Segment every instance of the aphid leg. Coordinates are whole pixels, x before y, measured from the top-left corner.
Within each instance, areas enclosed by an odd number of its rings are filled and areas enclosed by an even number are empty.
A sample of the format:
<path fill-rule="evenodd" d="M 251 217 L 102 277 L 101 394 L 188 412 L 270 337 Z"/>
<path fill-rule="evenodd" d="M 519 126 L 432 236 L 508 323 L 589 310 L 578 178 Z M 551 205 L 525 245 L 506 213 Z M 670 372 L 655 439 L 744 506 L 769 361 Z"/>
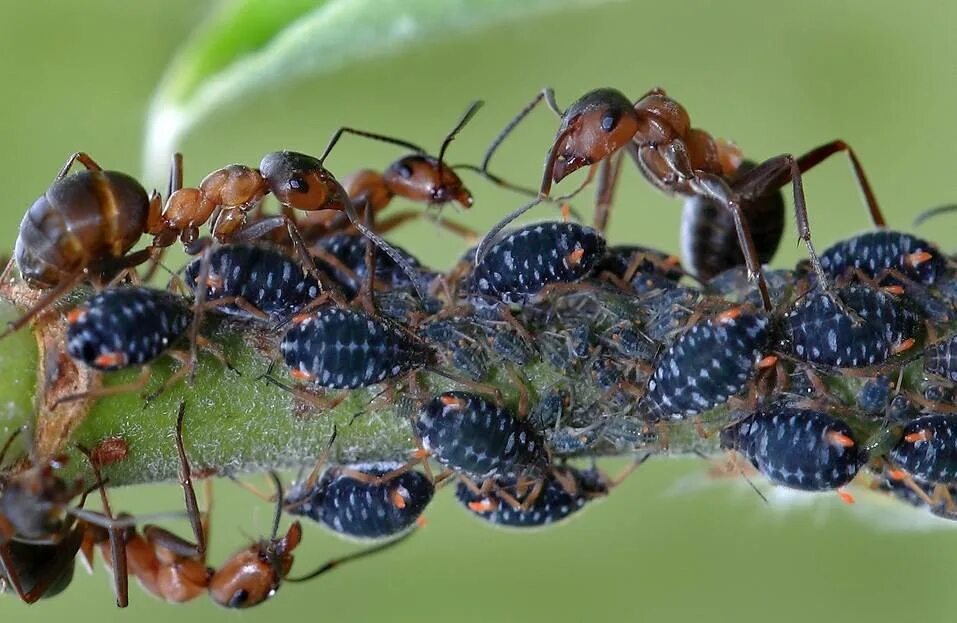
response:
<path fill-rule="evenodd" d="M 50 408 L 54 410 L 64 403 L 80 400 L 89 399 L 89 400 L 118 394 L 140 392 L 147 386 L 151 377 L 151 367 L 147 364 L 142 366 L 140 373 L 134 381 L 128 383 L 105 386 L 84 392 L 59 397 Z"/>
<path fill-rule="evenodd" d="M 109 537 L 111 566 L 113 570 L 116 605 L 121 608 L 128 607 L 128 582 L 129 578 L 124 530 L 120 528 L 110 528 L 108 531 Z M 99 466 L 93 459 L 90 453 L 85 447 L 77 445 L 78 450 L 87 458 L 93 472 L 100 495 L 103 512 L 111 523 L 115 518 L 112 511 Z"/>
<path fill-rule="evenodd" d="M 242 296 L 229 296 L 203 302 L 204 311 L 216 309 L 229 306 L 234 306 L 239 308 L 256 318 L 263 321 L 269 321 L 269 316 Z M 195 340 L 199 341 L 201 336 L 197 335 Z"/>

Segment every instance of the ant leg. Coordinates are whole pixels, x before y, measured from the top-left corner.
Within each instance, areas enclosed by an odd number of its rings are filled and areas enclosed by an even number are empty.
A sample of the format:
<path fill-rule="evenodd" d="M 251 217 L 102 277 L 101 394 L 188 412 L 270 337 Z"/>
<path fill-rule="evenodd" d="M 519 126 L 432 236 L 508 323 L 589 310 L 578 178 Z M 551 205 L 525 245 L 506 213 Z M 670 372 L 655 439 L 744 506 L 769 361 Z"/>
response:
<path fill-rule="evenodd" d="M 424 213 L 419 211 L 409 210 L 405 210 L 393 214 L 377 223 L 375 230 L 379 233 L 385 233 L 394 229 L 414 219 L 420 218 L 424 218 Z M 469 243 L 475 242 L 479 236 L 476 231 L 466 226 L 444 219 L 433 221 L 437 226 L 453 234 L 462 238 Z"/>
<path fill-rule="evenodd" d="M 614 192 L 617 186 L 618 179 L 623 160 L 623 154 L 617 153 L 601 161 L 596 197 L 594 221 L 595 229 L 604 234 L 607 228 Z"/>
<path fill-rule="evenodd" d="M 21 427 L 14 430 L 9 436 L 0 450 L 0 470 L 2 470 L 3 463 L 6 457 L 7 453 L 12 446 L 15 441 L 23 431 L 22 427 Z"/>
<path fill-rule="evenodd" d="M 811 150 L 797 158 L 797 166 L 801 173 L 806 172 L 836 153 L 846 152 L 850 160 L 855 176 L 868 208 L 873 224 L 878 227 L 885 227 L 886 223 L 868 179 L 860 162 L 851 146 L 841 140 L 834 140 Z"/>
<path fill-rule="evenodd" d="M 489 176 L 488 170 L 491 159 L 496 151 L 504 141 L 534 108 L 544 99 L 547 104 L 560 119 L 565 114 L 560 110 L 555 101 L 553 88 L 545 87 L 524 107 L 517 114 L 499 133 L 487 149 L 480 168 L 480 172 Z"/>
<path fill-rule="evenodd" d="M 401 139 L 380 134 L 343 126 L 337 129 L 319 158 L 318 159 L 321 165 L 326 159 L 332 150 L 341 138 L 346 133 L 403 147 L 420 154 L 427 154 L 426 150 L 419 146 Z"/>
<path fill-rule="evenodd" d="M 438 159 L 438 168 L 441 176 L 445 154 L 449 146 L 459 133 L 468 123 L 476 113 L 485 103 L 481 100 L 476 100 L 471 103 L 462 116 L 450 132 L 445 137 L 440 148 Z"/>
<path fill-rule="evenodd" d="M 113 570 L 117 607 L 124 608 L 128 606 L 128 586 L 129 576 L 126 551 L 126 541 L 123 528 L 111 527 L 108 531 L 109 537 L 111 565 Z M 88 459 L 95 478 L 96 483 L 99 490 L 104 513 L 110 522 L 115 521 L 99 466 L 93 459 L 88 449 L 78 444 L 77 449 Z"/>
<path fill-rule="evenodd" d="M 102 171 L 102 167 L 97 163 L 85 152 L 75 152 L 68 158 L 66 162 L 60 170 L 54 180 L 55 182 L 64 178 L 67 174 L 74 163 L 79 162 L 89 171 Z"/>
<path fill-rule="evenodd" d="M 6 328 L 0 335 L 1 339 L 19 330 L 36 317 L 47 308 L 54 304 L 58 299 L 78 285 L 89 272 L 85 269 L 80 269 L 72 274 L 55 286 L 49 290 L 24 314 L 15 320 L 8 323 Z"/>
<path fill-rule="evenodd" d="M 183 426 L 185 415 L 185 402 L 180 402 L 177 413 L 175 429 L 175 442 L 179 462 L 178 477 L 183 492 L 188 516 L 196 543 L 191 555 L 205 557 L 207 537 L 191 478 L 191 468 L 185 448 L 183 434 Z"/>

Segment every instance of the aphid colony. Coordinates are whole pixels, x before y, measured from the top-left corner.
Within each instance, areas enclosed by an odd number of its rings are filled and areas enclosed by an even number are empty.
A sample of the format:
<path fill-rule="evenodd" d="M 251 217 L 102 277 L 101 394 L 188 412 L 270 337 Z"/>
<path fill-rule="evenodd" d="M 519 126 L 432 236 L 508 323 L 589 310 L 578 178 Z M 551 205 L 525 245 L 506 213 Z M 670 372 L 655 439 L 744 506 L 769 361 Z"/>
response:
<path fill-rule="evenodd" d="M 598 89 L 561 111 L 547 89 L 496 136 L 480 166 L 445 164 L 446 150 L 481 104 L 472 104 L 443 142 L 437 156 L 405 140 L 352 128 L 340 128 L 320 157 L 280 150 L 265 155 L 257 168 L 235 163 L 212 172 L 195 187 L 183 187 L 183 159 L 175 155 L 166 200 L 123 173 L 105 171 L 87 154 L 75 154 L 23 218 L 7 278 L 18 277 L 42 294 L 10 331 L 30 323 L 63 323 L 64 353 L 97 375 L 132 367 L 142 371 L 134 384 L 104 386 L 58 399 L 60 403 L 152 388 L 149 401 L 176 383 L 190 383 L 200 349 L 229 366 L 212 329 L 255 332 L 265 372 L 244 382 L 276 384 L 316 417 L 330 416 L 349 392 L 364 392 L 393 417 L 408 421 L 409 454 L 351 463 L 331 462 L 336 436 L 317 449 L 314 469 L 288 487 L 273 473 L 275 512 L 271 533 L 217 567 L 207 566 L 206 537 L 211 517 L 199 508 L 184 440 L 189 434 L 189 405 L 180 403 L 174 436 L 192 541 L 111 509 L 99 469 L 133 452 L 120 437 L 68 456 L 28 456 L 5 463 L 13 436 L 0 448 L 0 584 L 28 603 L 55 595 L 69 583 L 78 553 L 90 562 L 97 548 L 114 574 L 118 606 L 127 605 L 129 576 L 158 598 L 179 603 L 205 594 L 226 607 L 248 607 L 265 601 L 285 582 L 309 580 L 347 562 L 385 550 L 415 533 L 437 489 L 454 482 L 455 497 L 469 514 L 489 524 L 524 530 L 560 522 L 610 492 L 648 457 L 678 450 L 726 450 L 752 464 L 771 485 L 806 491 L 841 491 L 865 472 L 872 488 L 949 519 L 957 516 L 951 492 L 957 478 L 957 418 L 951 385 L 957 380 L 957 336 L 947 334 L 955 312 L 953 261 L 924 239 L 888 229 L 854 150 L 835 140 L 796 158 L 786 153 L 755 165 L 734 146 L 691 126 L 687 111 L 658 88 L 632 103 L 613 89 Z M 437 214 L 450 201 L 469 209 L 475 203 L 457 169 L 534 198 L 498 223 L 447 272 L 429 270 L 409 251 L 390 244 L 381 235 L 415 216 L 474 243 L 476 232 Z M 685 262 L 640 240 L 614 247 L 605 242 L 614 184 L 626 153 L 653 186 L 686 199 L 681 236 Z M 803 193 L 802 175 L 832 154 L 848 154 L 875 228 L 815 253 Z M 508 134 L 542 98 L 562 118 L 538 191 L 530 191 L 489 172 L 489 162 Z M 363 169 L 340 184 L 324 162 L 345 133 L 381 141 L 410 151 L 381 172 Z M 292 552 L 309 533 L 300 522 L 315 522 L 338 535 L 373 544 L 306 574 L 295 572 Z M 552 186 L 583 166 L 599 176 L 593 228 L 573 221 L 566 205 L 576 193 L 551 198 Z M 779 189 L 789 184 L 808 260 L 792 270 L 765 271 L 783 236 L 786 207 Z M 161 267 L 163 251 L 179 241 L 193 258 L 162 290 L 143 283 Z M 563 217 L 507 228 L 510 222 L 542 201 L 561 204 Z M 634 458 L 617 477 L 572 459 L 613 454 Z M 57 472 L 67 460 L 87 461 L 95 482 L 66 482 Z M 150 364 L 163 356 L 179 361 L 170 377 L 154 383 Z M 97 292 L 71 308 L 57 303 L 80 283 Z M 426 205 L 427 210 L 385 212 L 397 197 Z M 861 389 L 853 399 L 830 389 L 837 378 Z M 102 511 L 83 510 L 87 496 L 99 491 Z M 268 194 L 280 203 L 279 215 L 266 211 Z M 145 249 L 133 250 L 143 233 L 151 237 Z"/>

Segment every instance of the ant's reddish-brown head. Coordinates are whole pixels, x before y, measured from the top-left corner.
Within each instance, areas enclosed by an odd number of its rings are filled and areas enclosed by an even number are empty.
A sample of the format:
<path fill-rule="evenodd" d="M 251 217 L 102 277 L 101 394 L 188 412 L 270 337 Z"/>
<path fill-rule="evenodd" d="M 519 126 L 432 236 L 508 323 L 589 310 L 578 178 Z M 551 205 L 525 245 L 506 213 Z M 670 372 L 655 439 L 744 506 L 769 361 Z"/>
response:
<path fill-rule="evenodd" d="M 346 191 L 329 171 L 325 169 L 319 160 L 309 155 L 287 151 L 271 152 L 264 156 L 260 164 L 260 172 L 267 182 L 271 191 L 282 204 L 299 210 L 310 211 L 327 209 L 344 210 L 349 201 Z"/>
<path fill-rule="evenodd" d="M 236 554 L 214 573 L 209 582 L 209 591 L 212 598 L 219 605 L 230 608 L 245 608 L 258 605 L 273 595 L 290 570 L 293 562 L 292 550 L 301 542 L 302 530 L 300 522 L 295 522 L 290 527 L 285 536 L 280 539 L 265 540 L 241 551 Z"/>
<path fill-rule="evenodd" d="M 398 160 L 388 167 L 383 177 L 391 192 L 414 201 L 420 201 L 435 204 L 442 204 L 454 201 L 467 208 L 473 204 L 473 197 L 453 169 L 433 157 L 422 154 L 412 154 Z"/>
<path fill-rule="evenodd" d="M 550 157 L 555 159 L 552 165 L 552 179 L 557 183 L 573 172 L 585 166 L 597 163 L 627 145 L 639 129 L 639 119 L 630 101 L 620 91 L 606 88 L 591 91 L 572 104 L 565 112 Z"/>

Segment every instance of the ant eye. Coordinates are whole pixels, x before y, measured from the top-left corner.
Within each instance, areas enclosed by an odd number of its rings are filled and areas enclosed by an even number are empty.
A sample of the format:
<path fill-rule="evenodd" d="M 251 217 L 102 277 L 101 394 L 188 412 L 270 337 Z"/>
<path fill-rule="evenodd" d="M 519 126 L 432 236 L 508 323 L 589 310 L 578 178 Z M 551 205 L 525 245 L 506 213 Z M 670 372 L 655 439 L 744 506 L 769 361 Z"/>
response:
<path fill-rule="evenodd" d="M 621 116 L 621 112 L 618 110 L 610 110 L 603 115 L 601 119 L 601 127 L 603 131 L 610 132 L 615 128 Z"/>
<path fill-rule="evenodd" d="M 240 589 L 235 592 L 229 601 L 229 607 L 239 607 L 247 601 L 249 594 L 246 590 Z"/>
<path fill-rule="evenodd" d="M 289 181 L 289 188 L 295 191 L 304 193 L 308 192 L 309 188 L 309 184 L 302 178 L 298 177 L 292 177 Z"/>
<path fill-rule="evenodd" d="M 401 163 L 398 167 L 398 171 L 401 176 L 406 179 L 410 179 L 413 175 L 413 171 L 411 167 L 405 163 Z"/>

